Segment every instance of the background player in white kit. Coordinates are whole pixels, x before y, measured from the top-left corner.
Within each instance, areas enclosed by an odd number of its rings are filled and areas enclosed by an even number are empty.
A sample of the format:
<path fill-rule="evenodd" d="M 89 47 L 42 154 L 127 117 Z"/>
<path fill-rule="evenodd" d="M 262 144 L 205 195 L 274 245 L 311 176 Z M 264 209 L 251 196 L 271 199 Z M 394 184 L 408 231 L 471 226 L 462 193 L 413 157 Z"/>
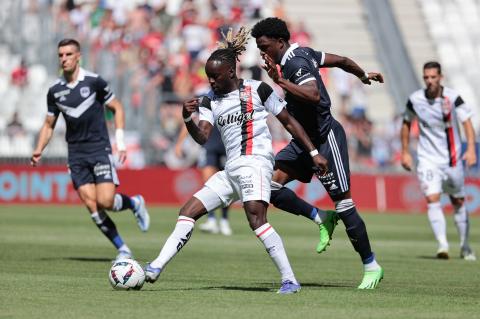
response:
<path fill-rule="evenodd" d="M 193 139 L 203 145 L 208 138 L 214 125 L 218 127 L 226 149 L 227 159 L 224 171 L 218 172 L 209 179 L 201 190 L 194 194 L 192 198 L 181 208 L 175 229 L 165 243 L 158 257 L 151 263 L 146 265 L 146 281 L 155 282 L 166 265 L 189 240 L 193 231 L 195 221 L 212 209 L 228 205 L 234 200 L 241 199 L 251 228 L 257 237 L 261 240 L 281 275 L 282 283 L 278 293 L 285 294 L 294 293 L 300 291 L 300 286 L 293 273 L 280 237 L 266 219 L 266 213 L 270 197 L 270 182 L 272 177 L 274 161 L 271 136 L 266 123 L 268 111 L 275 115 L 289 132 L 300 141 L 310 153 L 317 171 L 324 173 L 327 166 L 326 160 L 320 156 L 305 132 L 297 121 L 289 115 L 285 107 L 286 103 L 274 93 L 271 87 L 260 81 L 238 79 L 236 73 L 236 61 L 241 52 L 245 50 L 245 46 L 249 32 L 242 28 L 234 38 L 229 31 L 223 48 L 214 51 L 207 61 L 205 69 L 212 89 L 202 100 L 192 99 L 183 103 L 183 115 L 187 128 Z M 200 114 L 198 126 L 191 119 L 191 115 L 198 109 Z"/>
<path fill-rule="evenodd" d="M 409 149 L 409 134 L 412 120 L 417 116 L 419 125 L 420 133 L 417 151 L 418 159 L 417 174 L 420 184 L 428 205 L 428 217 L 439 246 L 437 253 L 437 258 L 448 259 L 448 243 L 446 233 L 446 223 L 440 200 L 442 192 L 448 193 L 454 209 L 454 218 L 460 238 L 461 258 L 468 260 L 477 260 L 469 245 L 468 239 L 469 231 L 469 219 L 465 203 L 463 159 L 468 167 L 476 164 L 475 135 L 471 120 L 472 110 L 455 91 L 441 85 L 442 76 L 441 65 L 437 62 L 427 62 L 423 69 L 423 76 L 427 89 L 421 89 L 411 94 L 408 101 L 401 130 L 402 154 L 401 162 L 403 167 L 410 171 L 414 165 Z M 467 143 L 466 152 L 461 156 L 461 142 L 458 121 L 462 123 L 465 132 Z"/>

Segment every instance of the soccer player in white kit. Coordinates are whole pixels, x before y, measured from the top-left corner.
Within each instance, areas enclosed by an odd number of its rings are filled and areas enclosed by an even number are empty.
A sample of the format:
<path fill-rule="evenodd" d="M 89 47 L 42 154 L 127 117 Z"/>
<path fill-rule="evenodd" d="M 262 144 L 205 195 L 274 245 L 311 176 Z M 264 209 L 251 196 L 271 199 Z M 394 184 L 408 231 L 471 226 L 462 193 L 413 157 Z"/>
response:
<path fill-rule="evenodd" d="M 442 76 L 441 65 L 437 62 L 427 62 L 423 69 L 423 77 L 427 88 L 418 90 L 411 94 L 407 103 L 401 130 L 402 153 L 401 160 L 402 166 L 409 171 L 413 169 L 413 162 L 409 147 L 409 135 L 412 120 L 417 117 L 420 132 L 417 150 L 418 161 L 417 174 L 420 184 L 428 205 L 428 217 L 438 245 L 437 258 L 449 259 L 449 247 L 446 234 L 446 223 L 440 201 L 441 193 L 448 193 L 454 209 L 454 218 L 460 238 L 461 258 L 472 261 L 476 258 L 468 242 L 469 230 L 469 218 L 465 203 L 464 174 L 463 159 L 468 167 L 476 164 L 475 135 L 471 120 L 472 110 L 454 90 L 441 85 Z M 465 153 L 461 155 L 461 140 L 458 121 L 462 123 L 467 141 L 467 148 Z"/>
<path fill-rule="evenodd" d="M 181 208 L 175 229 L 165 243 L 158 257 L 146 266 L 146 281 L 155 282 L 166 265 L 190 239 L 196 220 L 208 212 L 220 206 L 226 206 L 239 198 L 242 202 L 250 227 L 263 244 L 281 275 L 281 286 L 277 293 L 286 294 L 298 292 L 300 288 L 289 263 L 281 238 L 267 221 L 266 214 L 271 192 L 270 183 L 272 178 L 274 158 L 271 137 L 266 122 L 268 111 L 276 116 L 286 129 L 309 150 L 318 174 L 325 173 L 327 162 L 318 152 L 299 123 L 285 109 L 286 102 L 277 95 L 269 85 L 260 81 L 238 79 L 236 73 L 236 62 L 238 57 L 245 48 L 249 32 L 242 28 L 234 38 L 229 31 L 224 47 L 213 52 L 207 61 L 205 69 L 212 90 L 201 99 L 190 99 L 183 104 L 183 117 L 189 132 L 195 141 L 202 145 L 206 142 L 214 125 L 219 129 L 227 154 L 225 169 L 214 174 L 196 194 Z M 191 114 L 199 110 L 199 124 L 192 121 Z"/>

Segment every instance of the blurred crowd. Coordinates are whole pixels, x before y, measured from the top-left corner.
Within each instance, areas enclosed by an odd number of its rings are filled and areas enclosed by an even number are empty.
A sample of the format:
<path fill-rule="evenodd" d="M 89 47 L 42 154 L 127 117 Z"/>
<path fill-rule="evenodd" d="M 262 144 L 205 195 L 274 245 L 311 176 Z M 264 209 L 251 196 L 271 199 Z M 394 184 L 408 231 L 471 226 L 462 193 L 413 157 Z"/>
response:
<path fill-rule="evenodd" d="M 183 122 L 181 118 L 181 104 L 184 99 L 206 93 L 209 88 L 203 66 L 210 53 L 216 48 L 216 44 L 231 27 L 235 30 L 244 25 L 251 26 L 258 20 L 268 16 L 277 16 L 289 22 L 293 42 L 308 46 L 311 41 L 311 35 L 302 22 L 290 21 L 280 0 L 35 0 L 25 9 L 35 13 L 39 6 L 47 6 L 51 19 L 55 43 L 63 37 L 74 37 L 82 43 L 83 66 L 99 74 L 109 82 L 126 109 L 127 123 L 127 141 L 130 153 L 128 166 L 137 168 L 147 165 L 166 165 L 173 168 L 189 167 L 195 164 L 199 148 L 190 138 L 184 142 L 182 156 L 175 152 L 175 143 Z M 322 77 L 338 105 L 332 105 L 332 111 L 345 127 L 349 139 L 352 170 L 390 168 L 398 158 L 399 146 L 398 136 L 400 116 L 388 128 L 379 132 L 367 116 L 367 99 L 361 82 L 341 70 L 333 69 L 321 69 Z M 239 67 L 242 76 L 266 81 L 272 84 L 261 68 L 261 58 L 252 39 L 247 50 L 242 56 Z M 28 62 L 23 59 L 11 73 L 11 85 L 22 87 L 28 82 Z M 274 140 L 274 148 L 278 150 L 289 141 L 289 136 L 273 117 L 269 122 Z M 15 112 L 8 124 L 8 130 L 12 134 L 26 134 Z M 107 114 L 108 119 L 112 119 L 112 114 Z M 277 86 L 278 93 L 283 94 Z"/>

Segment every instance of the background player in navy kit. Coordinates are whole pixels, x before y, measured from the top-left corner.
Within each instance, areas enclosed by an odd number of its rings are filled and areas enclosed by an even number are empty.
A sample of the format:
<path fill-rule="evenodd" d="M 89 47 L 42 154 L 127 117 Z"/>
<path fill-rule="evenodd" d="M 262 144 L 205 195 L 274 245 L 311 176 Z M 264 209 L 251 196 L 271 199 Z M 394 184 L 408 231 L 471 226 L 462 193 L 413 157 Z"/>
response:
<path fill-rule="evenodd" d="M 318 70 L 319 66 L 330 67 L 338 67 L 359 77 L 367 85 L 372 81 L 384 82 L 380 73 L 366 73 L 355 63 L 347 58 L 315 51 L 313 49 L 289 43 L 290 34 L 284 21 L 277 18 L 267 18 L 257 23 L 252 30 L 252 36 L 256 38 L 256 43 L 266 63 L 265 68 L 269 75 L 286 93 L 287 109 L 301 124 L 319 151 L 328 160 L 328 173 L 318 177 L 335 205 L 336 210 L 346 227 L 346 231 L 354 248 L 359 254 L 364 265 L 364 277 L 358 289 L 374 289 L 383 277 L 383 270 L 377 262 L 371 248 L 365 224 L 356 209 L 350 193 L 350 178 L 347 143 L 345 133 L 340 123 L 333 118 L 330 112 L 330 100 Z M 309 153 L 294 139 L 276 155 L 272 187 L 271 203 L 280 209 L 318 221 L 324 221 L 328 216 L 328 212 L 317 209 L 296 196 L 294 192 L 282 185 L 294 180 L 309 183 L 313 172 Z M 318 252 L 324 251 L 326 245 L 324 240 L 317 247 Z M 280 65 L 282 76 L 277 70 L 277 64 Z"/>
<path fill-rule="evenodd" d="M 52 135 L 59 113 L 63 114 L 67 126 L 66 139 L 68 146 L 68 167 L 74 187 L 91 214 L 91 218 L 106 237 L 111 241 L 118 251 L 117 258 L 131 257 L 131 252 L 118 233 L 115 225 L 106 213 L 106 209 L 116 211 L 131 209 L 141 230 L 146 232 L 149 227 L 149 217 L 143 197 L 139 195 L 132 197 L 114 192 L 119 182 L 114 166 L 110 142 L 105 120 L 104 109 L 105 104 L 115 115 L 116 141 L 119 154 L 119 161 L 123 163 L 126 158 L 126 149 L 123 136 L 124 118 L 123 107 L 110 90 L 107 83 L 99 76 L 80 68 L 79 63 L 81 55 L 80 44 L 75 39 L 64 39 L 58 43 L 58 56 L 63 75 L 49 90 L 47 96 L 48 112 L 44 123 L 40 131 L 37 145 L 31 158 L 31 165 L 36 166 L 40 160 L 44 149 L 47 145 Z"/>
<path fill-rule="evenodd" d="M 220 133 L 216 127 L 214 127 L 210 136 L 206 143 L 202 147 L 201 153 L 199 155 L 197 164 L 201 171 L 203 181 L 205 182 L 213 175 L 217 172 L 224 169 L 226 158 L 226 152 L 221 137 Z M 207 221 L 199 225 L 199 230 L 209 233 L 215 234 L 220 233 L 226 236 L 232 235 L 232 230 L 228 218 L 229 206 L 221 208 L 222 214 L 220 221 L 218 223 L 214 211 L 209 211 L 207 217 Z M 176 143 L 175 152 L 178 157 L 182 157 L 182 146 L 184 141 L 188 134 L 186 126 L 183 126 Z"/>

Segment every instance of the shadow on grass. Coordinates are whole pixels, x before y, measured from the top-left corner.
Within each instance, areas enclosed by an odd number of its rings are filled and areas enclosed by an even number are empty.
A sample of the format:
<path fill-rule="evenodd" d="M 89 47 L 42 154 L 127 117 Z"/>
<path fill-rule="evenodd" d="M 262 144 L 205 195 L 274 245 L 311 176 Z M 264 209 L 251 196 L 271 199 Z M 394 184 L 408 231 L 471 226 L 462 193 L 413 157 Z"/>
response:
<path fill-rule="evenodd" d="M 92 257 L 52 257 L 50 258 L 41 258 L 38 260 L 45 261 L 64 260 L 74 261 L 87 262 L 111 262 L 112 260 L 112 258 Z"/>
<path fill-rule="evenodd" d="M 417 258 L 422 259 L 434 260 L 443 261 L 448 261 L 448 259 L 437 258 L 436 256 L 427 256 L 423 255 L 421 256 L 417 256 Z"/>
<path fill-rule="evenodd" d="M 256 287 L 234 286 L 211 286 L 201 287 L 179 288 L 170 288 L 164 289 L 160 288 L 156 289 L 156 287 L 152 286 L 146 286 L 141 290 L 146 292 L 175 291 L 191 291 L 214 290 L 239 291 L 254 292 L 267 292 L 269 293 L 277 291 L 279 289 L 279 285 L 274 287 L 271 283 L 266 283 Z M 301 283 L 302 287 L 317 288 L 352 288 L 352 285 L 333 284 L 311 283 Z M 148 289 L 153 288 L 155 289 Z"/>

